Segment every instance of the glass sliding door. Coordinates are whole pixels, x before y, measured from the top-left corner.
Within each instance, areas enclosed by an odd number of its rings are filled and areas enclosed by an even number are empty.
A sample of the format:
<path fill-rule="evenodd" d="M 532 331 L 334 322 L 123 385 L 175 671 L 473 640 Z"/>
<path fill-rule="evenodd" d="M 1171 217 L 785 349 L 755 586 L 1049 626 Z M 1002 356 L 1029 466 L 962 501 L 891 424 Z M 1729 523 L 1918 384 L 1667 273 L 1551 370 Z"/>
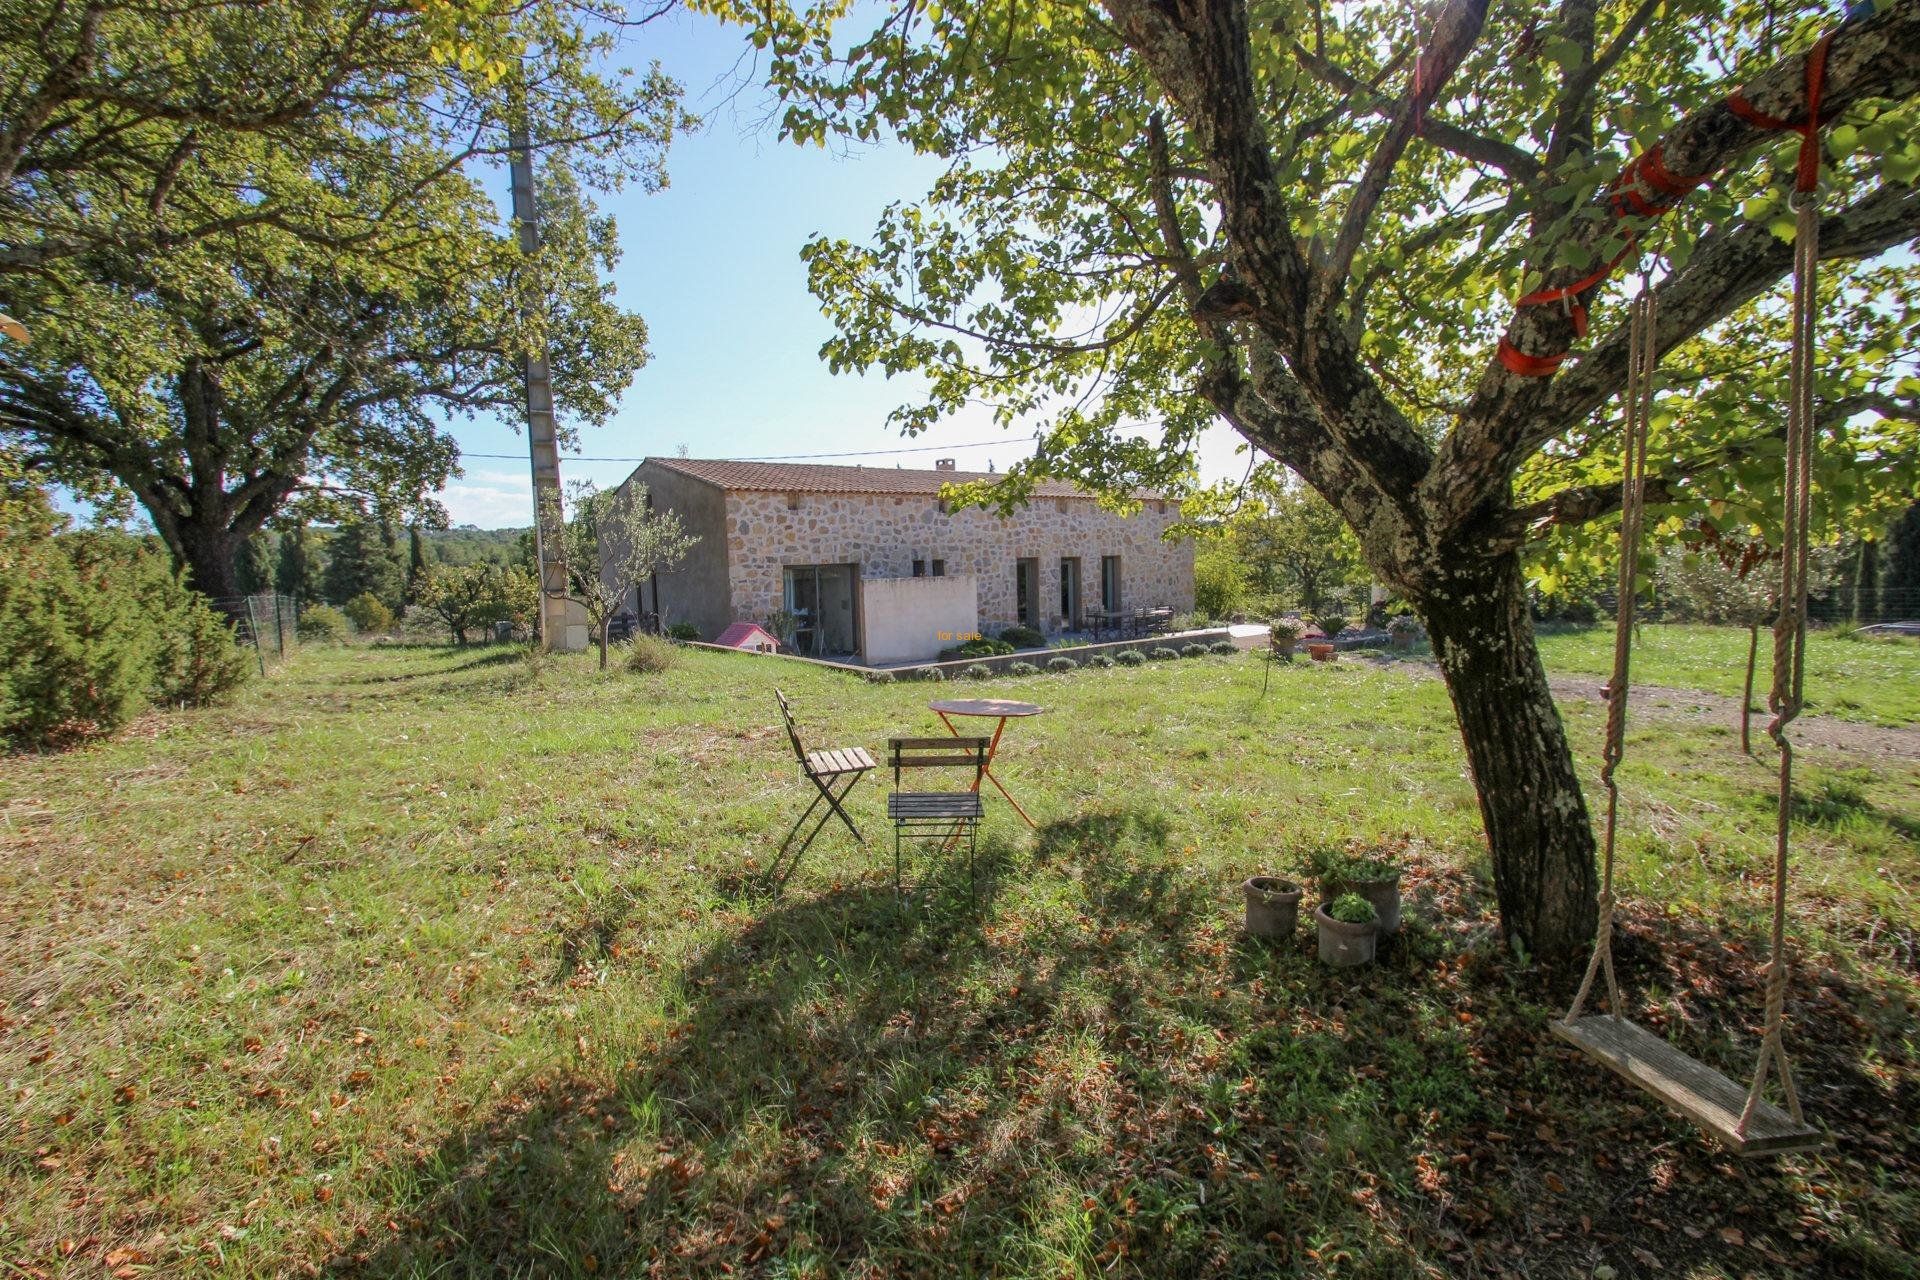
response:
<path fill-rule="evenodd" d="M 858 564 L 787 566 L 784 570 L 784 607 L 796 617 L 795 649 L 804 655 L 850 657 L 858 655 Z"/>

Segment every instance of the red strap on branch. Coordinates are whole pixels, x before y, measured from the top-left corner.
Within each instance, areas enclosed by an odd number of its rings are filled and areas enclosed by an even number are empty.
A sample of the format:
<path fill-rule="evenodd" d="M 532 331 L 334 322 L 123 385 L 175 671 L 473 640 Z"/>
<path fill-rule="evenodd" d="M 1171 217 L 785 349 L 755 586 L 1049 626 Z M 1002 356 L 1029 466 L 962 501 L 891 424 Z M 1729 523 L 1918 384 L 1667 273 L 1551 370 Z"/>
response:
<path fill-rule="evenodd" d="M 1679 199 L 1707 180 L 1710 174 L 1676 175 L 1665 166 L 1663 148 L 1658 144 L 1630 160 L 1609 187 L 1609 202 L 1616 217 L 1636 216 L 1654 219 L 1671 210 Z M 1803 135 L 1796 168 L 1796 190 L 1805 194 L 1817 188 L 1820 157 L 1818 135 L 1828 53 L 1834 32 L 1827 33 L 1810 49 L 1806 65 L 1807 120 L 1798 126 L 1759 111 L 1737 90 L 1724 101 L 1729 112 L 1754 127 L 1770 132 L 1791 130 Z M 1559 302 L 1567 306 L 1576 338 L 1586 337 L 1590 317 L 1578 297 L 1601 283 L 1637 246 L 1637 237 L 1630 234 L 1621 252 L 1601 267 L 1570 284 L 1538 290 L 1524 296 L 1515 303 L 1516 308 Z M 1536 377 L 1551 376 L 1569 353 L 1534 355 L 1523 352 L 1502 336 L 1497 355 L 1503 366 L 1518 376 Z M 1654 193 L 1652 198 L 1642 193 L 1642 188 Z"/>
<path fill-rule="evenodd" d="M 1801 134 L 1802 140 L 1796 166 L 1796 192 L 1807 193 L 1814 191 L 1818 184 L 1819 156 L 1818 130 L 1824 122 L 1820 118 L 1828 53 L 1835 32 L 1828 32 L 1810 49 L 1805 66 L 1805 90 L 1807 117 L 1804 123 L 1797 125 L 1759 111 L 1738 90 L 1729 95 L 1725 104 L 1730 113 L 1754 127 L 1770 132 L 1792 131 Z"/>

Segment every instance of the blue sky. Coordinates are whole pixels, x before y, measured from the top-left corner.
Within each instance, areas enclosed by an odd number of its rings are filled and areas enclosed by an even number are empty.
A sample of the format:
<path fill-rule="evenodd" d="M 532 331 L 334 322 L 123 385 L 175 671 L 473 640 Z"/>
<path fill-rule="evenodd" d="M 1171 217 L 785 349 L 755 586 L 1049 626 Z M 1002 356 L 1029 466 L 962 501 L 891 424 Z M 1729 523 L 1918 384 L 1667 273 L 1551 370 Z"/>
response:
<path fill-rule="evenodd" d="M 886 415 L 916 391 L 910 379 L 830 374 L 816 353 L 832 331 L 807 287 L 799 249 L 816 232 L 864 240 L 887 202 L 922 196 L 939 168 L 899 146 L 875 147 L 849 156 L 782 143 L 774 135 L 766 93 L 752 82 L 742 88 L 744 36 L 704 18 L 676 11 L 646 26 L 631 42 L 628 54 L 637 65 L 655 57 L 687 90 L 687 106 L 705 120 L 701 130 L 677 139 L 668 157 L 670 187 L 654 195 L 629 190 L 601 201 L 616 216 L 623 256 L 615 275 L 621 305 L 643 314 L 650 329 L 651 360 L 634 379 L 615 418 L 605 427 L 582 429 L 580 452 L 591 457 L 635 458 L 685 449 L 695 457 L 752 457 L 940 445 L 940 452 L 823 460 L 931 467 L 933 457 L 952 455 L 965 467 L 1005 466 L 1031 450 L 1025 432 L 1000 430 L 983 409 L 960 416 L 911 441 L 886 426 Z M 531 501 L 525 437 L 508 421 L 484 418 L 453 426 L 466 456 L 465 472 L 440 495 L 453 523 L 495 527 L 531 524 Z M 632 462 L 562 461 L 563 477 L 611 485 L 626 477 Z M 1233 434 L 1216 427 L 1201 452 L 1208 477 L 1236 473 Z"/>

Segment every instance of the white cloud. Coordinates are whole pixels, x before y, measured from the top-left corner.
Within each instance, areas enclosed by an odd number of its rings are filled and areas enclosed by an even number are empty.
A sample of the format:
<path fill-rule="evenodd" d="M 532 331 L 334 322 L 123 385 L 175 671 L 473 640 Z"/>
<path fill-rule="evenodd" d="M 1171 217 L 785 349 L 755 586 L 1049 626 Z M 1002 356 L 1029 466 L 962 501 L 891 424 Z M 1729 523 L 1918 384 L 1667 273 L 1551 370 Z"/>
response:
<path fill-rule="evenodd" d="M 447 511 L 450 522 L 455 525 L 471 524 L 487 529 L 506 527 L 526 527 L 532 524 L 531 480 L 527 470 L 470 470 L 468 474 L 446 486 L 438 496 Z"/>

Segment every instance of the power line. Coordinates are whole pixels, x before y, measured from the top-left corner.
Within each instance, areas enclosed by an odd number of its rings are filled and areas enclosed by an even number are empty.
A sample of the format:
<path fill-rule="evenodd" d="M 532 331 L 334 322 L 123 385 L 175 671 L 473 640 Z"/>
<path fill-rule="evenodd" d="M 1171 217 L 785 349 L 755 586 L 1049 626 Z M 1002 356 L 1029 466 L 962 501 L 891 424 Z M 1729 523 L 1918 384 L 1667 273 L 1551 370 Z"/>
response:
<path fill-rule="evenodd" d="M 964 443 L 908 447 L 889 449 L 779 455 L 757 455 L 719 459 L 726 461 L 794 461 L 833 458 L 866 457 L 945 451 L 1007 444 L 1012 442 L 1008 436 L 996 439 Z M 637 463 L 646 461 L 646 457 L 622 457 L 567 455 L 561 461 L 590 462 Z M 462 458 L 509 460 L 524 460 L 524 454 L 471 453 L 463 452 Z"/>

